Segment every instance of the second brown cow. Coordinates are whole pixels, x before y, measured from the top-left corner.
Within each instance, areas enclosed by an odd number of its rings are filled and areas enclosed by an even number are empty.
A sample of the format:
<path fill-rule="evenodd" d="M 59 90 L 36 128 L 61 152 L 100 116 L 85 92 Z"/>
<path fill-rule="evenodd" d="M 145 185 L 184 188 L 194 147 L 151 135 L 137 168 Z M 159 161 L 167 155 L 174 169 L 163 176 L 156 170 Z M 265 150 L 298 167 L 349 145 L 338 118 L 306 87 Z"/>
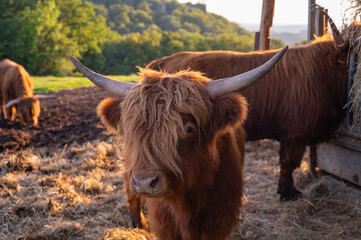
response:
<path fill-rule="evenodd" d="M 294 170 L 299 167 L 307 145 L 314 145 L 330 139 L 345 113 L 344 108 L 346 101 L 347 77 L 347 59 L 350 39 L 346 38 L 333 26 L 335 41 L 331 39 L 318 40 L 309 45 L 292 47 L 287 52 L 278 65 L 267 74 L 264 80 L 246 89 L 238 92 L 247 98 L 249 105 L 249 113 L 245 125 L 248 140 L 269 139 L 274 139 L 279 141 L 281 145 L 279 152 L 280 156 L 280 174 L 278 188 L 278 192 L 282 201 L 298 198 L 302 194 L 295 188 L 292 175 Z M 184 69 L 203 72 L 207 77 L 215 79 L 234 75 L 250 70 L 271 58 L 277 51 L 243 53 L 227 51 L 210 51 L 208 52 L 182 52 L 151 62 L 147 67 L 172 73 Z M 358 23 L 354 23 L 353 28 L 357 27 Z"/>

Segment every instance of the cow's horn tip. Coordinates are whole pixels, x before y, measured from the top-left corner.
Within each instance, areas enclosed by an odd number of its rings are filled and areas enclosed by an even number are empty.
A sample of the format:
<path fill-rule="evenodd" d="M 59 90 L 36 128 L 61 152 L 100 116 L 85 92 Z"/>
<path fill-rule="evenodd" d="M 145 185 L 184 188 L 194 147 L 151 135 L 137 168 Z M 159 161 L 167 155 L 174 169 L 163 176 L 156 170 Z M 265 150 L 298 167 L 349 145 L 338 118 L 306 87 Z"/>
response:
<path fill-rule="evenodd" d="M 285 45 L 282 50 L 285 51 L 289 48 L 289 45 Z"/>
<path fill-rule="evenodd" d="M 71 54 L 67 54 L 67 55 L 70 60 L 74 60 L 75 59 Z"/>

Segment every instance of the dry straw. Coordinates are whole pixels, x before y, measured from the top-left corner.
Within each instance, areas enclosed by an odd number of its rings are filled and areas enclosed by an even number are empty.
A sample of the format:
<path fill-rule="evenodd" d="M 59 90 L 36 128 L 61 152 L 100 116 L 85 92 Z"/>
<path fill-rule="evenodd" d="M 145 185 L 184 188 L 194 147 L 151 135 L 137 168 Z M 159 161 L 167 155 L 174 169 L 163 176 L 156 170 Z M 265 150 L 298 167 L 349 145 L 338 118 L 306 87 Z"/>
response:
<path fill-rule="evenodd" d="M 131 228 L 123 181 L 121 175 L 123 168 L 123 161 L 121 157 L 121 141 L 116 137 L 112 137 L 107 142 L 95 141 L 80 145 L 76 144 L 70 145 L 65 148 L 53 149 L 51 153 L 45 148 L 33 149 L 13 154 L 0 153 L 0 239 L 142 239 L 155 239 L 152 234 L 144 230 Z M 232 235 L 231 240 L 246 239 L 356 239 L 361 237 L 361 191 L 356 187 L 328 175 L 321 174 L 318 179 L 309 174 L 306 155 L 302 166 L 294 174 L 297 186 L 304 194 L 303 198 L 295 201 L 281 203 L 276 191 L 279 172 L 278 159 L 279 143 L 267 140 L 247 143 L 244 173 L 244 196 L 239 223 Z"/>
<path fill-rule="evenodd" d="M 357 37 L 361 36 L 360 22 L 354 21 L 349 28 L 344 28 L 343 35 L 349 42 L 350 46 L 353 46 L 351 50 L 350 54 L 354 54 L 357 56 L 356 60 L 357 62 L 355 75 L 353 80 L 354 80 L 353 86 L 351 88 L 349 93 L 350 97 L 350 101 L 348 104 L 350 105 L 350 109 L 353 114 L 352 123 L 352 130 L 356 131 L 361 132 L 361 117 L 360 113 L 361 103 L 361 56 L 360 52 L 361 46 L 361 41 L 355 42 Z"/>

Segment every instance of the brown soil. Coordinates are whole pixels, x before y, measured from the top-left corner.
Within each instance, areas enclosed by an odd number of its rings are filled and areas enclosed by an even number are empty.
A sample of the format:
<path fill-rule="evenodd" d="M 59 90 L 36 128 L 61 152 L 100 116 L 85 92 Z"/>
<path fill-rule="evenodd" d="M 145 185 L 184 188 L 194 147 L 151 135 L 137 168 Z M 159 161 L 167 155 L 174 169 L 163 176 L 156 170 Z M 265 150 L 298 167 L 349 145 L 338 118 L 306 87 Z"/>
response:
<path fill-rule="evenodd" d="M 67 144 L 77 142 L 81 143 L 87 141 L 95 139 L 106 139 L 108 135 L 104 126 L 100 122 L 96 114 L 96 106 L 100 101 L 109 95 L 104 91 L 96 87 L 88 87 L 62 91 L 54 94 L 56 99 L 41 100 L 41 113 L 39 117 L 39 123 L 37 127 L 22 124 L 19 119 L 13 122 L 8 120 L 0 119 L 0 152 L 7 151 L 13 152 L 19 150 L 29 147 L 40 147 L 44 146 L 53 147 L 61 147 Z"/>

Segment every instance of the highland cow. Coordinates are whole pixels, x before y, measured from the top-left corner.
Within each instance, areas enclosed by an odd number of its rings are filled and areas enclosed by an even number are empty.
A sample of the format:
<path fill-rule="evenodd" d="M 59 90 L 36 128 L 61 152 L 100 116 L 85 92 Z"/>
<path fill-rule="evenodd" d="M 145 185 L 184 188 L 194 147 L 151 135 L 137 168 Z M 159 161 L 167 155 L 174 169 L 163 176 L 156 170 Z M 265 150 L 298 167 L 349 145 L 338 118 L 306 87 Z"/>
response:
<path fill-rule="evenodd" d="M 70 56 L 71 59 L 81 72 L 96 84 L 119 98 L 107 98 L 98 105 L 98 112 L 106 126 L 119 132 L 123 137 L 123 153 L 125 161 L 125 179 L 126 191 L 130 205 L 130 215 L 135 226 L 142 226 L 145 220 L 141 211 L 142 197 L 146 197 L 150 229 L 160 239 L 228 239 L 232 229 L 238 221 L 242 194 L 242 168 L 244 151 L 245 135 L 242 125 L 247 115 L 247 103 L 242 96 L 233 92 L 250 85 L 262 78 L 276 63 L 286 49 L 268 62 L 256 69 L 229 79 L 220 79 L 211 81 L 197 72 L 185 71 L 169 74 L 148 69 L 140 69 L 142 78 L 139 84 L 119 82 L 97 74 L 86 68 Z"/>
<path fill-rule="evenodd" d="M 28 72 L 20 65 L 8 59 L 0 61 L 0 101 L 2 116 L 5 119 L 9 119 L 13 122 L 17 114 L 22 122 L 32 122 L 35 127 L 38 123 L 38 117 L 40 113 L 40 106 L 39 99 L 45 98 L 49 98 L 49 96 L 39 95 L 33 95 L 33 85 L 30 79 Z"/>

